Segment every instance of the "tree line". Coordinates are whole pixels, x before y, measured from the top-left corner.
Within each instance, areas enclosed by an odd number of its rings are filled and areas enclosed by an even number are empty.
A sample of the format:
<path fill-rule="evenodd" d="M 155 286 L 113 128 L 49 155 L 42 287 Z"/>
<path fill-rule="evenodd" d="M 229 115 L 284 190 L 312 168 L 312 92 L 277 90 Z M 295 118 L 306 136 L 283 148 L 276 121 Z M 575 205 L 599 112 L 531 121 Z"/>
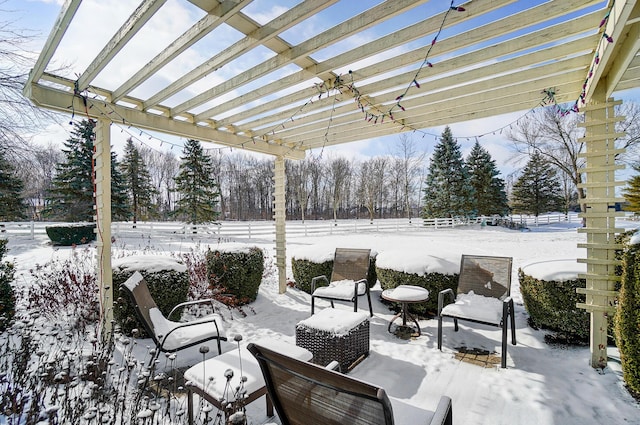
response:
<path fill-rule="evenodd" d="M 477 141 L 466 158 L 462 158 L 461 147 L 449 127 L 445 128 L 435 145 L 430 158 L 418 150 L 415 142 L 407 133 L 398 137 L 390 154 L 362 160 L 355 160 L 337 155 L 318 156 L 312 155 L 301 161 L 285 161 L 287 219 L 366 219 L 411 217 L 472 217 L 518 213 L 538 215 L 550 211 L 580 210 L 584 196 L 581 152 L 584 148 L 575 116 L 565 117 L 554 106 L 532 113 L 509 129 L 506 136 L 513 144 L 514 158 L 527 161 L 516 174 L 502 177 L 489 152 Z M 273 214 L 273 159 L 225 149 L 204 150 L 199 141 L 187 140 L 181 154 L 155 150 L 129 139 L 120 159 L 112 152 L 111 164 L 112 218 L 116 220 L 179 220 L 191 223 L 203 223 L 218 220 L 270 220 Z M 94 123 L 90 119 L 75 123 L 70 136 L 61 150 L 53 145 L 19 150 L 20 156 L 0 145 L 0 220 L 36 220 L 91 221 L 93 217 L 93 161 Z M 636 104 L 627 104 L 626 138 L 617 142 L 630 150 L 626 159 L 635 157 L 639 133 L 635 121 L 640 115 Z"/>

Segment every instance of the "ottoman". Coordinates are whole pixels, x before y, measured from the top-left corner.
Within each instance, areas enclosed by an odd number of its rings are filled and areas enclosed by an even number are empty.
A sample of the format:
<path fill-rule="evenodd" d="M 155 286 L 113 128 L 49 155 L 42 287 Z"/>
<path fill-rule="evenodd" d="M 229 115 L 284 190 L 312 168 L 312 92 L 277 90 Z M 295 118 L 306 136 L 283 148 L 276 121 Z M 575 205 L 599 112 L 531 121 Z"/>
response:
<path fill-rule="evenodd" d="M 363 312 L 355 312 L 331 308 L 326 308 L 306 319 L 299 322 L 296 326 L 296 345 L 310 351 L 313 355 L 312 363 L 324 366 L 335 360 L 339 363 L 341 372 L 345 373 L 351 370 L 369 354 L 369 316 Z"/>

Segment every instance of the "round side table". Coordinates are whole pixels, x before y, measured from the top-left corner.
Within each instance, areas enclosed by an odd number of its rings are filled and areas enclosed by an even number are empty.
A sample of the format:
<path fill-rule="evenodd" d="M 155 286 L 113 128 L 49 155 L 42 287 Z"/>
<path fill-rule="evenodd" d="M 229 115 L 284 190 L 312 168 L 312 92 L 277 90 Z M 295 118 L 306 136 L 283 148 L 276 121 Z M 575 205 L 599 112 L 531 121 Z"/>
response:
<path fill-rule="evenodd" d="M 384 290 L 381 295 L 383 299 L 392 302 L 396 302 L 401 304 L 401 311 L 392 318 L 388 326 L 388 331 L 391 332 L 391 327 L 394 321 L 402 316 L 402 325 L 406 327 L 408 318 L 415 323 L 417 330 L 417 335 L 421 336 L 421 329 L 415 317 L 408 312 L 408 304 L 421 303 L 428 300 L 429 292 L 427 289 L 418 286 L 410 285 L 400 285 L 393 289 Z"/>

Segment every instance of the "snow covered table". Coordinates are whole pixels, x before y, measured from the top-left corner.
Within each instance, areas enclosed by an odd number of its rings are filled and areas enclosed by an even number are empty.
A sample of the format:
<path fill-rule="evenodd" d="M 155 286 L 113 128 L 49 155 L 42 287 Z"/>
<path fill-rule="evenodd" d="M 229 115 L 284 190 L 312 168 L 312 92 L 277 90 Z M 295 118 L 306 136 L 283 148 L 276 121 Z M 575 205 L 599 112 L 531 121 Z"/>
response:
<path fill-rule="evenodd" d="M 258 363 L 254 356 L 244 346 L 232 350 L 197 364 L 185 371 L 184 376 L 186 384 L 188 399 L 188 410 L 189 424 L 193 424 L 193 393 L 202 397 L 218 409 L 223 410 L 226 405 L 235 401 L 235 389 L 239 384 L 242 376 L 247 377 L 244 383 L 245 397 L 245 405 L 254 401 L 267 393 L 264 379 Z M 263 339 L 255 343 L 277 352 L 283 353 L 302 361 L 310 361 L 313 356 L 311 352 L 303 348 L 281 341 Z M 268 396 L 266 396 L 267 416 L 273 416 L 273 407 Z M 231 371 L 231 377 L 227 383 L 228 371 Z"/>
<path fill-rule="evenodd" d="M 296 326 L 296 345 L 305 348 L 313 353 L 312 363 L 324 366 L 335 360 L 340 364 L 340 371 L 345 373 L 351 370 L 369 354 L 369 316 L 363 312 L 355 312 L 332 308 L 326 308 L 306 319 L 299 322 Z"/>
<path fill-rule="evenodd" d="M 421 336 L 421 329 L 415 317 L 408 312 L 408 304 L 415 303 L 422 303 L 428 300 L 429 292 L 427 289 L 418 286 L 410 285 L 400 285 L 395 288 L 384 290 L 381 295 L 384 300 L 401 303 L 401 311 L 392 318 L 388 326 L 388 331 L 391 332 L 391 327 L 394 321 L 402 316 L 402 325 L 406 327 L 407 323 L 407 318 L 411 319 L 415 324 L 417 329 L 417 336 Z"/>

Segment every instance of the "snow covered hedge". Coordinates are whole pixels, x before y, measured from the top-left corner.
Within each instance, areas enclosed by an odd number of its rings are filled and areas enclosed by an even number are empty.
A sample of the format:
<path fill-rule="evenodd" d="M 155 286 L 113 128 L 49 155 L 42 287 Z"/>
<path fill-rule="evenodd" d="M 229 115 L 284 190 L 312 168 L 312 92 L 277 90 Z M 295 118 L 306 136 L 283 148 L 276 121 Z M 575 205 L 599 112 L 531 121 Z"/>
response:
<path fill-rule="evenodd" d="M 54 245 L 70 246 L 73 245 L 85 244 L 96 240 L 96 235 L 95 233 L 96 223 L 69 223 L 67 224 L 62 224 L 46 226 L 46 233 Z"/>
<path fill-rule="evenodd" d="M 460 253 L 443 253 L 439 256 L 435 256 L 423 251 L 390 250 L 381 252 L 378 256 L 377 267 L 378 278 L 383 290 L 392 289 L 400 285 L 412 285 L 422 287 L 429 291 L 429 298 L 425 303 L 409 304 L 409 311 L 415 314 L 428 317 L 437 315 L 438 292 L 450 288 L 456 293 L 459 275 Z"/>
<path fill-rule="evenodd" d="M 622 362 L 623 378 L 629 389 L 637 395 L 640 395 L 640 334 L 639 330 L 640 324 L 640 235 L 635 235 L 631 239 L 623 258 L 622 282 L 619 295 L 619 302 L 615 318 L 615 328 L 616 340 Z"/>
<path fill-rule="evenodd" d="M 314 249 L 308 252 L 300 251 L 292 258 L 292 271 L 296 288 L 305 292 L 311 294 L 311 282 L 314 277 L 325 275 L 330 280 L 332 272 L 335 248 L 329 248 L 325 249 L 314 247 Z M 370 256 L 369 266 L 367 274 L 367 282 L 370 288 L 376 284 L 378 279 L 376 269 L 376 260 L 377 252 L 372 252 Z"/>
<path fill-rule="evenodd" d="M 576 293 L 576 288 L 585 288 L 585 279 L 578 278 L 578 273 L 586 273 L 586 265 L 582 263 L 577 263 L 575 259 L 569 260 L 557 260 L 540 262 L 523 267 L 518 270 L 520 289 L 526 309 L 530 317 L 530 326 L 552 330 L 558 332 L 570 340 L 587 341 L 590 333 L 590 316 L 586 310 L 576 307 L 576 303 L 585 303 L 585 295 Z"/>
<path fill-rule="evenodd" d="M 227 244 L 213 250 L 209 249 L 206 254 L 207 270 L 210 285 L 215 292 L 232 295 L 229 299 L 222 301 L 238 305 L 243 305 L 256 300 L 264 271 L 264 254 L 260 248 L 254 246 Z"/>
<path fill-rule="evenodd" d="M 147 337 L 144 326 L 137 318 L 131 299 L 120 287 L 135 271 L 139 271 L 145 279 L 152 297 L 160 310 L 166 317 L 175 306 L 187 301 L 189 286 L 189 277 L 186 266 L 180 261 L 174 257 L 158 255 L 134 255 L 117 259 L 112 262 L 113 280 L 114 288 L 118 288 L 114 308 L 114 318 L 120 326 L 123 333 L 131 336 L 131 331 L 136 327 L 140 332 L 140 337 Z M 175 321 L 179 319 L 180 312 L 175 312 L 171 319 Z"/>
<path fill-rule="evenodd" d="M 0 239 L 0 332 L 5 330 L 13 317 L 15 312 L 15 296 L 11 284 L 14 274 L 14 267 L 12 263 L 6 262 L 2 262 L 2 259 L 6 253 L 8 240 L 4 239 Z"/>

